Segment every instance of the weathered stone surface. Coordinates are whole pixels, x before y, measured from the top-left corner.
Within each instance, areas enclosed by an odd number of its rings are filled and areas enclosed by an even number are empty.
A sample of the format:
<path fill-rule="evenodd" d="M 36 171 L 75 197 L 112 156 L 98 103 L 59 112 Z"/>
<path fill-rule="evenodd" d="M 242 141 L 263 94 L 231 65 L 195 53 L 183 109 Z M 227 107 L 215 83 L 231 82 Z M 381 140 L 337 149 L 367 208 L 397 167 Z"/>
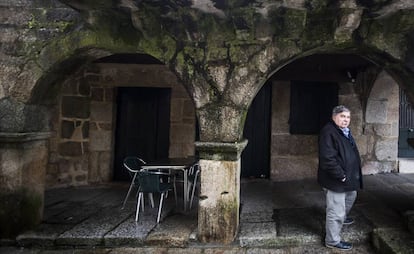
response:
<path fill-rule="evenodd" d="M 63 117 L 84 118 L 88 118 L 90 115 L 90 101 L 88 97 L 67 96 L 63 96 L 62 101 L 62 113 Z"/>
<path fill-rule="evenodd" d="M 90 121 L 103 122 L 112 122 L 113 113 L 113 106 L 112 102 L 102 102 L 104 103 L 98 102 L 91 102 L 90 107 Z"/>
<path fill-rule="evenodd" d="M 274 181 L 286 181 L 294 179 L 303 179 L 312 178 L 316 177 L 318 164 L 318 159 L 314 157 L 307 156 L 289 157 L 291 156 L 284 157 L 286 156 L 273 156 L 271 162 L 272 167 L 271 172 L 271 179 Z"/>
<path fill-rule="evenodd" d="M 317 135 L 289 135 L 287 134 L 283 135 L 272 135 L 272 156 L 304 156 L 311 155 L 316 156 L 318 151 L 318 147 L 317 143 L 318 137 Z"/>
<path fill-rule="evenodd" d="M 414 234 L 414 211 L 412 210 L 408 210 L 410 211 L 405 212 L 404 216 L 405 216 L 407 224 L 407 226 L 409 230 L 412 233 L 410 234 Z"/>
<path fill-rule="evenodd" d="M 201 168 L 201 186 L 199 199 L 198 226 L 198 237 L 201 242 L 212 242 L 231 243 L 235 238 L 238 230 L 239 222 L 240 184 L 240 179 L 234 176 L 240 175 L 240 160 L 236 161 L 217 161 L 202 159 L 198 162 Z"/>
<path fill-rule="evenodd" d="M 97 130 L 96 131 L 92 131 L 88 134 L 90 134 L 89 139 L 90 140 L 89 149 L 91 151 L 110 151 L 112 146 L 112 133 L 111 131 Z"/>
<path fill-rule="evenodd" d="M 381 254 L 392 253 L 414 253 L 414 245 L 409 234 L 403 232 L 394 228 L 380 228 L 374 229 L 373 236 L 373 244 L 376 251 Z"/>
<path fill-rule="evenodd" d="M 263 222 L 259 223 L 243 223 L 240 229 L 240 235 L 241 235 L 238 239 L 241 247 L 250 246 L 257 246 L 270 245 L 275 240 L 277 236 L 276 223 L 274 222 Z"/>
<path fill-rule="evenodd" d="M 90 86 L 86 81 L 86 79 L 81 79 L 79 83 L 78 90 L 79 90 L 79 94 L 85 96 L 90 96 L 90 92 L 91 92 Z"/>
<path fill-rule="evenodd" d="M 89 164 L 87 169 L 88 175 L 88 181 L 91 182 L 96 182 L 98 183 L 110 180 L 112 168 L 112 157 L 110 152 L 101 152 L 91 151 L 89 154 Z"/>
<path fill-rule="evenodd" d="M 94 101 L 103 101 L 104 99 L 104 89 L 100 87 L 92 87 L 91 90 L 91 100 Z"/>
<path fill-rule="evenodd" d="M 389 162 L 384 162 L 372 161 L 366 160 L 368 161 L 365 161 L 363 166 L 362 169 L 363 174 L 371 174 L 391 172 L 395 172 L 396 170 L 396 163 L 395 161 Z"/>
<path fill-rule="evenodd" d="M 9 99 L 3 99 L 1 100 L 0 101 L 0 131 L 7 132 L 19 132 L 23 130 L 24 126 L 24 105 Z"/>
<path fill-rule="evenodd" d="M 59 144 L 59 154 L 63 156 L 80 156 L 84 154 L 84 151 L 82 142 L 63 142 Z"/>
<path fill-rule="evenodd" d="M 74 122 L 70 121 L 65 121 L 64 119 L 61 124 L 61 138 L 71 138 L 75 129 Z"/>
<path fill-rule="evenodd" d="M 192 232 L 197 226 L 197 223 L 194 216 L 192 219 L 190 215 L 174 215 L 169 217 L 160 224 L 152 231 L 149 234 L 145 242 L 152 245 L 165 245 L 173 247 L 184 247 L 188 245 L 189 236 Z"/>
<path fill-rule="evenodd" d="M 0 169 L 1 197 L 0 220 L 2 224 L 0 231 L 0 238 L 11 238 L 23 230 L 33 229 L 41 220 L 43 212 L 44 193 L 45 187 L 44 182 L 47 159 L 47 147 L 44 139 L 49 136 L 42 133 L 35 133 L 15 135 L 2 133 L 0 137 Z"/>
<path fill-rule="evenodd" d="M 117 226 L 127 218 L 131 216 L 130 211 L 123 210 L 119 211 L 118 208 L 110 207 L 111 208 L 106 208 L 96 214 L 93 214 L 90 219 L 79 224 L 67 231 L 58 236 L 55 243 L 62 245 L 99 245 L 102 241 L 107 232 Z M 87 231 L 88 237 L 85 237 Z M 115 211 L 117 216 L 114 216 Z"/>
<path fill-rule="evenodd" d="M 394 161 L 397 159 L 398 151 L 398 143 L 397 138 L 386 138 L 388 139 L 384 139 L 378 140 L 375 146 L 375 154 L 378 160 L 383 161 Z"/>

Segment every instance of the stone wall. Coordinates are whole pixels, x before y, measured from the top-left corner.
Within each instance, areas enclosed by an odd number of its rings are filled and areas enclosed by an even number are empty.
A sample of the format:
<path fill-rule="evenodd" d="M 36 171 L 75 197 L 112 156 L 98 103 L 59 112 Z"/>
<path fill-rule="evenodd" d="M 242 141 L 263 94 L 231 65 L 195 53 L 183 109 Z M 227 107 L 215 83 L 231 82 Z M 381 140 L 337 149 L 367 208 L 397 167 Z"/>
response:
<path fill-rule="evenodd" d="M 46 177 L 46 183 L 48 187 L 55 186 L 82 185 L 88 183 L 89 157 L 89 124 L 91 113 L 91 90 L 85 79 L 83 70 L 64 81 L 58 100 L 51 123 L 52 129 L 54 135 L 50 140 L 50 155 Z"/>
<path fill-rule="evenodd" d="M 272 98 L 271 129 L 271 140 L 270 179 L 276 181 L 284 181 L 311 178 L 316 176 L 317 162 L 317 136 L 311 135 L 291 135 L 289 132 L 290 95 L 290 81 L 273 81 Z"/>
<path fill-rule="evenodd" d="M 196 122 L 194 107 L 192 101 L 183 86 L 178 82 L 176 78 L 165 66 L 156 65 L 104 64 L 93 64 L 64 81 L 52 122 L 52 128 L 54 135 L 50 140 L 50 158 L 47 170 L 47 187 L 84 185 L 90 183 L 99 183 L 111 181 L 113 170 L 113 162 L 115 138 L 116 108 L 116 87 L 156 87 L 171 88 L 170 137 L 169 158 L 193 156 L 195 152 L 194 146 Z"/>
<path fill-rule="evenodd" d="M 381 72 L 378 77 L 372 89 L 368 100 L 366 112 L 366 119 L 365 134 L 367 138 L 367 150 L 364 157 L 365 164 L 362 171 L 366 174 L 380 173 L 397 171 L 399 123 L 399 88 L 395 80 L 384 72 Z"/>

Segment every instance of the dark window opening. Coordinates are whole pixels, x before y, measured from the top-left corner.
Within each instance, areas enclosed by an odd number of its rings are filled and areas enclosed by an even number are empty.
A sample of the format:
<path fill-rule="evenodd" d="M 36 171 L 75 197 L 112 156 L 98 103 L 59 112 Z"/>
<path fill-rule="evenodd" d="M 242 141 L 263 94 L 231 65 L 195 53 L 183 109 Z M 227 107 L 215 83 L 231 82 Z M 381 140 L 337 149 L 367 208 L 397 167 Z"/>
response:
<path fill-rule="evenodd" d="M 404 90 L 400 88 L 400 94 L 399 117 L 399 130 L 398 153 L 398 157 L 403 158 L 414 158 L 414 107 L 409 100 Z"/>
<path fill-rule="evenodd" d="M 291 88 L 290 113 L 289 125 L 291 134 L 301 134 L 310 135 L 319 134 L 320 129 L 331 119 L 332 108 L 338 104 L 338 84 L 331 82 L 320 82 L 298 81 L 291 81 Z"/>

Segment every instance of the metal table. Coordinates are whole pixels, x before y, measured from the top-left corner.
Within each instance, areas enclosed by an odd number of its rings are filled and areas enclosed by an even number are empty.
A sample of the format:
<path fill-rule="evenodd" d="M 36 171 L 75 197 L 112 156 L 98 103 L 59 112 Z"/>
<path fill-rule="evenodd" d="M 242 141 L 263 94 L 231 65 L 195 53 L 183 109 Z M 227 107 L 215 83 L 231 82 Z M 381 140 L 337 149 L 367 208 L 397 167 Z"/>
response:
<path fill-rule="evenodd" d="M 140 168 L 143 170 L 149 170 L 166 169 L 176 171 L 182 171 L 183 173 L 183 181 L 184 211 L 188 210 L 187 209 L 187 205 L 189 201 L 188 180 L 188 172 L 191 167 L 198 161 L 195 157 L 188 157 L 184 158 L 173 158 L 148 162 Z"/>

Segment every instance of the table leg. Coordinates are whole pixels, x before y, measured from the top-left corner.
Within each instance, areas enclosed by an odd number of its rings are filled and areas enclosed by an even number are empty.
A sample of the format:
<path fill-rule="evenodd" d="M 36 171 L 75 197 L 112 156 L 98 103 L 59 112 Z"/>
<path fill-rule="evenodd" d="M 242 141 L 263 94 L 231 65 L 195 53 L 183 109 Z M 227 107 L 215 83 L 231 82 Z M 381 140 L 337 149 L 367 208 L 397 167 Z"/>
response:
<path fill-rule="evenodd" d="M 184 176 L 184 182 L 183 184 L 184 188 L 183 186 L 184 196 L 183 194 L 184 198 L 184 210 L 185 212 L 187 208 L 188 198 L 188 170 L 186 169 L 183 170 Z"/>

